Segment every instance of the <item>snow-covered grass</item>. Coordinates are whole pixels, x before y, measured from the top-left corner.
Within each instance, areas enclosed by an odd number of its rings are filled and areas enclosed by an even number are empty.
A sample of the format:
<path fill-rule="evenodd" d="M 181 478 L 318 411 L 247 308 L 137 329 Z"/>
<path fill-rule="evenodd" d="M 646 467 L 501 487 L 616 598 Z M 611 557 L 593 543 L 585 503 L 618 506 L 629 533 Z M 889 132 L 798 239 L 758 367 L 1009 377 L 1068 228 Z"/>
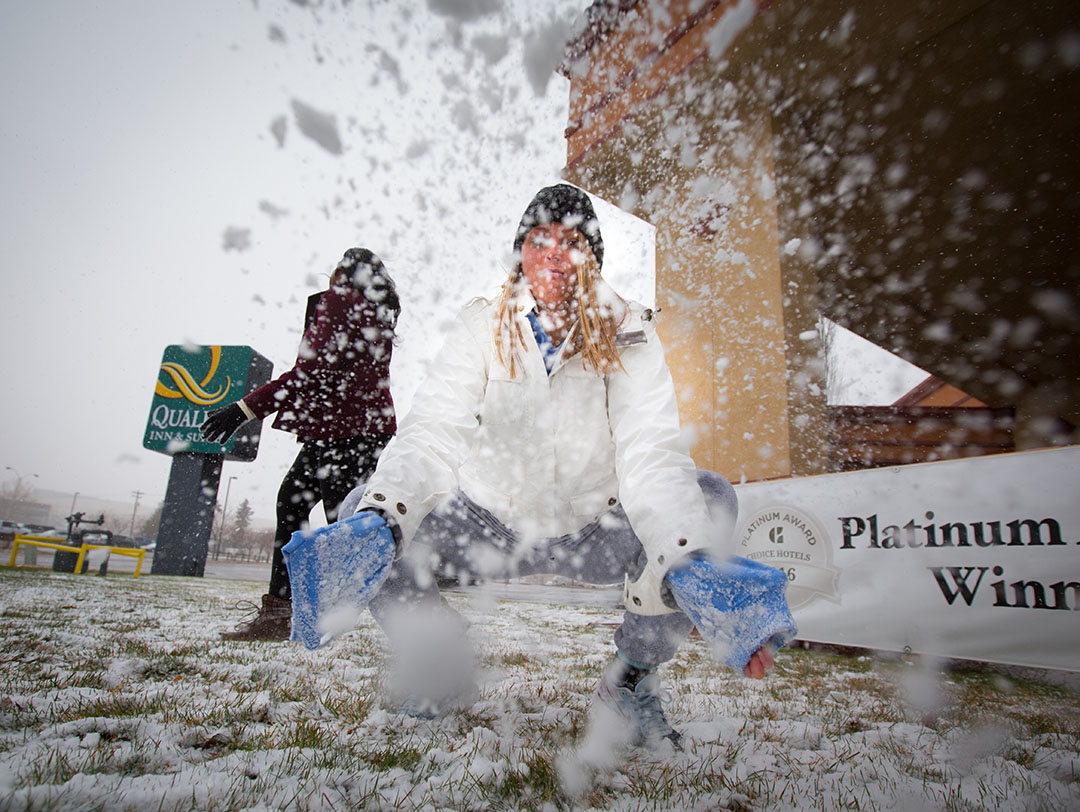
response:
<path fill-rule="evenodd" d="M 371 619 L 324 650 L 308 652 L 293 644 L 219 642 L 218 632 L 235 623 L 237 600 L 257 600 L 263 586 L 254 582 L 109 574 L 106 578 L 6 569 L 0 571 L 0 810 L 292 810 L 400 809 L 827 810 L 1059 810 L 1080 808 L 1080 695 L 1070 689 L 983 672 L 940 673 L 922 663 L 785 649 L 769 679 L 756 683 L 717 668 L 699 640 L 690 640 L 664 672 L 670 720 L 685 733 L 683 753 L 623 753 L 606 767 L 584 771 L 589 695 L 611 652 L 616 609 L 505 601 L 473 594 L 450 594 L 449 601 L 473 621 L 470 633 L 484 661 L 481 697 L 470 709 L 430 723 L 400 716 L 381 697 L 385 640 Z"/>

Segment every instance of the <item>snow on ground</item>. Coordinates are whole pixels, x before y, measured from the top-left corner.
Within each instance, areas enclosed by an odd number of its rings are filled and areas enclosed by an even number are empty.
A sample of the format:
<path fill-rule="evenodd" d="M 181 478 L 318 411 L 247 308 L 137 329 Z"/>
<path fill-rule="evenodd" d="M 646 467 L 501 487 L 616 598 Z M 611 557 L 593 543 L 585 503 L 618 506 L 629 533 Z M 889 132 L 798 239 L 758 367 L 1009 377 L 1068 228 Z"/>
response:
<path fill-rule="evenodd" d="M 258 599 L 263 583 L 215 578 L 195 579 L 111 573 L 106 577 L 2 569 L 0 578 L 0 810 L 240 810 L 447 809 L 1026 810 L 1080 809 L 1080 694 L 1067 688 L 982 672 L 936 673 L 912 661 L 786 649 L 769 679 L 754 683 L 715 666 L 700 640 L 691 639 L 664 671 L 670 720 L 684 733 L 685 749 L 678 753 L 622 752 L 598 759 L 587 748 L 589 695 L 612 650 L 611 635 L 619 616 L 606 591 L 505 587 L 452 592 L 448 600 L 474 622 L 469 632 L 482 658 L 481 694 L 471 708 L 428 723 L 395 714 L 384 679 L 385 639 L 371 620 L 324 649 L 310 653 L 293 644 L 220 642 L 217 634 L 239 620 L 236 601 Z M 572 593 L 576 605 L 525 601 L 522 594 L 552 601 Z"/>

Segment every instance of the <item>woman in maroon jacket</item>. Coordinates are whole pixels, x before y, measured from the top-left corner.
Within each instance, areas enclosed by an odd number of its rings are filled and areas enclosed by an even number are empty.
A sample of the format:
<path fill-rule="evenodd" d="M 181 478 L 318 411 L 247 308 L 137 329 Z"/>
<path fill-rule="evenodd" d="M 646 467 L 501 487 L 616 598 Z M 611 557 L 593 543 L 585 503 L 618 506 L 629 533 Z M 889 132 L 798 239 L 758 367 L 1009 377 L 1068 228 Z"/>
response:
<path fill-rule="evenodd" d="M 379 453 L 396 430 L 395 412 L 389 385 L 389 371 L 395 327 L 400 307 L 394 284 L 381 261 L 368 249 L 349 248 L 333 273 L 327 290 L 310 298 L 304 334 L 294 367 L 233 404 L 208 415 L 201 432 L 209 442 L 224 442 L 248 419 L 261 419 L 277 411 L 273 427 L 296 434 L 303 446 L 280 487 L 277 499 L 277 523 L 270 583 L 256 618 L 221 636 L 227 640 L 288 640 L 291 630 L 291 589 L 281 550 L 294 532 L 302 528 L 315 505 L 322 500 L 328 523 L 336 520 L 338 507 L 346 495 L 372 473 Z"/>

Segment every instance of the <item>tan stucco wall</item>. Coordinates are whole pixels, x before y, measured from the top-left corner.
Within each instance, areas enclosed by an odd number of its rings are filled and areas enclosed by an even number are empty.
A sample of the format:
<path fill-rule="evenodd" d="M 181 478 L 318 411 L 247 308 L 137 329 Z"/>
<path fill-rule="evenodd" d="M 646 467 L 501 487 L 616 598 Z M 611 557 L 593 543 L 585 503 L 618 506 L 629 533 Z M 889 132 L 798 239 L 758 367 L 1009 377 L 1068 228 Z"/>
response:
<path fill-rule="evenodd" d="M 700 199 L 676 187 L 656 209 L 652 220 L 657 229 L 657 300 L 660 310 L 659 329 L 677 385 L 683 423 L 694 431 L 694 455 L 699 465 L 716 470 L 739 482 L 791 474 L 788 422 L 782 282 L 776 239 L 777 230 L 775 200 L 758 194 L 759 185 L 772 183 L 768 121 L 760 121 L 749 134 L 754 149 L 741 155 L 721 150 L 707 172 L 725 184 L 733 183 L 737 202 L 718 216 L 724 221 L 714 233 L 703 222 L 688 223 L 687 213 L 700 209 Z"/>
<path fill-rule="evenodd" d="M 596 139 L 586 149 L 571 136 L 566 179 L 625 208 L 657 227 L 656 278 L 659 330 L 676 383 L 683 426 L 691 435 L 695 462 L 739 482 L 825 471 L 827 464 L 824 375 L 820 343 L 814 338 L 817 313 L 813 275 L 783 248 L 772 116 L 749 91 L 727 80 L 710 61 L 698 58 L 705 44 L 702 30 L 671 44 L 670 52 L 654 53 L 637 66 L 633 82 L 618 80 L 619 72 L 629 70 L 623 31 L 592 56 L 591 81 L 580 85 L 572 78 L 571 106 L 583 110 L 602 102 L 601 79 L 634 92 L 610 99 L 614 109 L 633 112 L 613 126 L 609 114 L 587 118 L 593 129 L 583 137 Z"/>

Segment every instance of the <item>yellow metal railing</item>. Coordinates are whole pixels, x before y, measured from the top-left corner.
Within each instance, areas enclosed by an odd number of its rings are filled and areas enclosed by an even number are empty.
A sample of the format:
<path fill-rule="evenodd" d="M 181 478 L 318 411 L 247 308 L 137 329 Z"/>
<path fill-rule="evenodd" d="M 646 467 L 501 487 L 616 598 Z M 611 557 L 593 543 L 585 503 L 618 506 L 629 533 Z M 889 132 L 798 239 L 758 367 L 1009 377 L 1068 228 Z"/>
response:
<path fill-rule="evenodd" d="M 136 562 L 134 577 L 138 579 L 146 551 L 141 548 L 131 548 L 85 543 L 78 547 L 58 542 L 53 536 L 15 535 L 14 538 L 9 566 L 14 567 L 16 563 L 18 549 L 20 545 L 66 552 L 78 553 L 74 573 L 81 573 L 84 558 L 89 551 L 99 549 L 107 549 L 113 554 L 135 558 Z"/>

